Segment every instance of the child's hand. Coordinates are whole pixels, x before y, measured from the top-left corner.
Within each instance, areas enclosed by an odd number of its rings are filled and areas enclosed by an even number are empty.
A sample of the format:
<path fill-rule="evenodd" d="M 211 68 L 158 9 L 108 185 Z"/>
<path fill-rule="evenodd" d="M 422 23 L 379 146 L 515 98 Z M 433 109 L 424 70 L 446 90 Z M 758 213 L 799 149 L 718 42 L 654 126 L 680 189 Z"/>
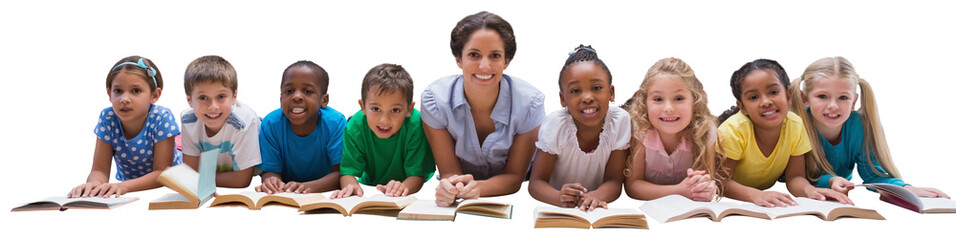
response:
<path fill-rule="evenodd" d="M 104 183 L 94 188 L 90 194 L 90 196 L 94 196 L 107 198 L 111 196 L 119 197 L 129 191 L 127 188 L 122 182 L 119 183 Z"/>
<path fill-rule="evenodd" d="M 829 181 L 832 190 L 836 191 L 845 195 L 851 190 L 853 189 L 854 184 L 846 179 L 842 177 L 832 177 Z"/>
<path fill-rule="evenodd" d="M 447 207 L 452 205 L 456 200 L 459 192 L 458 188 L 452 183 L 451 179 L 457 176 L 453 176 L 450 178 L 440 180 L 439 184 L 436 188 L 435 195 L 436 199 L 435 201 L 437 206 L 443 207 Z"/>
<path fill-rule="evenodd" d="M 793 206 L 797 205 L 795 201 L 787 194 L 782 193 L 773 191 L 761 191 L 758 195 L 753 198 L 753 203 L 756 205 L 766 207 L 780 207 Z"/>
<path fill-rule="evenodd" d="M 854 205 L 854 203 L 849 199 L 847 195 L 836 191 L 832 189 L 822 188 L 818 188 L 814 187 L 814 188 L 806 193 L 807 197 L 808 198 L 822 201 L 826 201 L 828 199 L 834 199 L 843 204 L 847 204 Z"/>
<path fill-rule="evenodd" d="M 480 190 L 478 184 L 478 182 L 474 180 L 472 175 L 466 174 L 449 178 L 458 190 L 457 198 L 466 199 L 476 199 L 480 197 Z"/>
<path fill-rule="evenodd" d="M 581 206 L 580 204 L 585 196 L 587 189 L 578 183 L 569 183 L 563 185 L 560 191 L 560 195 L 559 200 L 562 204 L 562 206 L 567 208 Z"/>
<path fill-rule="evenodd" d="M 717 192 L 716 181 L 710 180 L 705 182 L 701 182 L 695 185 L 691 189 L 691 200 L 696 201 L 705 202 L 709 202 L 713 200 L 716 196 Z M 709 178 L 709 175 L 706 176 Z"/>
<path fill-rule="evenodd" d="M 933 188 L 927 188 L 915 187 L 911 185 L 906 185 L 905 188 L 911 191 L 919 197 L 938 198 L 945 198 L 949 199 L 950 197 L 941 191 L 937 189 Z"/>
<path fill-rule="evenodd" d="M 390 197 L 402 197 L 408 195 L 408 188 L 400 181 L 391 180 L 385 185 L 377 185 L 376 188 L 387 196 Z"/>
<path fill-rule="evenodd" d="M 100 185 L 101 185 L 101 183 L 95 182 L 89 182 L 80 185 L 76 187 L 69 193 L 67 197 L 70 198 L 83 198 L 93 196 L 95 195 L 90 193 L 94 188 Z"/>
<path fill-rule="evenodd" d="M 585 194 L 581 199 L 580 203 L 577 205 L 579 205 L 579 209 L 586 212 L 588 211 L 592 211 L 597 208 L 603 208 L 607 209 L 607 203 L 597 198 L 594 198 L 590 196 Z"/>
<path fill-rule="evenodd" d="M 298 194 L 306 193 L 310 193 L 311 189 L 306 184 L 293 181 L 292 181 L 285 183 L 284 189 L 281 190 L 285 192 L 290 192 Z"/>
<path fill-rule="evenodd" d="M 695 201 L 711 201 L 716 194 L 716 183 L 711 179 L 709 174 L 703 173 L 703 171 L 693 171 L 688 168 L 688 177 L 685 178 L 677 185 L 684 189 L 682 195 Z"/>
<path fill-rule="evenodd" d="M 281 192 L 281 190 L 285 185 L 279 177 L 274 176 L 270 176 L 264 178 L 261 185 L 256 187 L 255 190 L 258 192 L 265 192 L 268 194 L 273 194 Z"/>
<path fill-rule="evenodd" d="M 361 187 L 357 184 L 349 184 L 345 186 L 340 190 L 337 190 L 332 193 L 330 197 L 332 199 L 345 198 L 354 195 L 361 197 L 363 196 L 363 191 Z"/>
<path fill-rule="evenodd" d="M 691 177 L 695 175 L 707 175 L 707 172 L 702 170 L 701 171 L 697 171 L 690 168 L 688 168 L 687 171 L 687 177 Z"/>

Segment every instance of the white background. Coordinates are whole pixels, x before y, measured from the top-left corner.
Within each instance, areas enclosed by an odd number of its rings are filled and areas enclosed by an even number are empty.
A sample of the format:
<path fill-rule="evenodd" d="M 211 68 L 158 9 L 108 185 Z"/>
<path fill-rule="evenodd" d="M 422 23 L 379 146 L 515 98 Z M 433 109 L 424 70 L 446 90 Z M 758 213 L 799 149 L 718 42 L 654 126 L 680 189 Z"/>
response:
<path fill-rule="evenodd" d="M 527 80 L 547 94 L 546 111 L 559 110 L 557 76 L 568 52 L 581 43 L 592 45 L 613 72 L 619 105 L 635 91 L 649 66 L 662 57 L 680 57 L 692 66 L 709 94 L 711 113 L 718 114 L 734 103 L 728 83 L 731 73 L 746 62 L 759 58 L 777 59 L 796 78 L 809 63 L 824 56 L 846 56 L 874 87 L 888 141 L 905 181 L 920 186 L 934 186 L 956 196 L 956 185 L 948 176 L 956 166 L 950 153 L 954 128 L 951 119 L 952 68 L 956 66 L 953 4 L 945 2 L 908 1 L 904 3 L 804 1 L 799 3 L 767 3 L 760 1 L 715 1 L 620 3 L 597 1 L 554 1 L 530 3 L 512 1 L 315 3 L 311 2 L 211 2 L 119 1 L 100 3 L 35 1 L 28 3 L 0 3 L 0 95 L 4 159 L 2 209 L 52 196 L 65 195 L 71 188 L 84 182 L 89 172 L 95 137 L 92 132 L 100 109 L 110 106 L 104 82 L 111 65 L 124 56 L 139 55 L 153 59 L 163 74 L 166 86 L 158 103 L 178 114 L 187 107 L 181 81 L 185 66 L 200 55 L 220 54 L 236 67 L 240 83 L 238 98 L 262 116 L 279 107 L 279 83 L 283 68 L 302 58 L 318 63 L 330 72 L 330 106 L 349 116 L 357 110 L 361 79 L 369 68 L 380 63 L 401 63 L 416 80 L 415 98 L 432 81 L 446 75 L 460 74 L 448 47 L 450 30 L 460 18 L 485 9 L 503 16 L 515 29 L 519 50 L 505 73 Z M 808 215 L 769 221 L 734 216 L 719 223 L 696 219 L 664 224 L 651 220 L 651 230 L 604 230 L 532 229 L 532 208 L 542 204 L 529 197 L 526 188 L 501 200 L 515 203 L 514 219 L 506 220 L 463 215 L 455 222 L 400 221 L 376 216 L 343 217 L 331 215 L 299 216 L 292 208 L 270 207 L 258 212 L 237 208 L 202 208 L 198 210 L 147 211 L 147 202 L 171 191 L 161 189 L 129 194 L 142 200 L 111 211 L 80 210 L 15 213 L 1 212 L 0 235 L 24 237 L 94 238 L 238 237 L 242 239 L 292 237 L 309 238 L 363 236 L 407 238 L 578 238 L 582 237 L 633 238 L 691 237 L 700 238 L 847 238 L 861 236 L 899 236 L 908 231 L 920 236 L 947 231 L 956 215 L 920 215 L 878 201 L 876 194 L 857 189 L 850 195 L 858 206 L 878 209 L 888 221 L 850 219 L 826 223 Z M 610 207 L 637 208 L 641 202 L 623 196 Z M 435 181 L 428 181 L 418 198 L 433 199 Z M 220 188 L 219 193 L 234 193 L 242 190 Z M 786 191 L 781 183 L 772 189 Z"/>

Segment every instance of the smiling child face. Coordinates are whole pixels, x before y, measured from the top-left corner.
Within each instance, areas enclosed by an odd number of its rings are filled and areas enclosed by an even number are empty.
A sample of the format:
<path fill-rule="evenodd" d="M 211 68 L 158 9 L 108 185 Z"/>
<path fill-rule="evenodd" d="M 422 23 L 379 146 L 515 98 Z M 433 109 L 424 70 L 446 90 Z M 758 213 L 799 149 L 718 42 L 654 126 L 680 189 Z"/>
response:
<path fill-rule="evenodd" d="M 578 127 L 602 127 L 604 120 L 609 108 L 609 101 L 614 101 L 614 88 L 609 82 L 609 77 L 605 71 L 595 63 L 590 61 L 574 63 L 568 66 L 561 82 L 563 89 L 560 95 L 563 108 L 566 107 Z"/>
<path fill-rule="evenodd" d="M 191 94 L 187 97 L 187 101 L 197 117 L 205 126 L 207 136 L 212 136 L 219 132 L 225 124 L 227 119 L 232 113 L 232 109 L 236 100 L 236 96 L 231 89 L 219 82 L 202 82 L 194 86 Z"/>
<path fill-rule="evenodd" d="M 741 99 L 738 103 L 742 113 L 748 116 L 755 125 L 755 127 L 768 128 L 773 128 L 781 126 L 787 114 L 790 104 L 790 100 L 782 83 L 775 77 L 775 73 L 771 70 L 758 70 L 750 73 L 745 77 L 741 84 Z"/>
<path fill-rule="evenodd" d="M 647 88 L 647 94 L 646 103 L 649 121 L 652 126 L 661 134 L 678 134 L 688 126 L 693 116 L 693 111 L 694 97 L 688 86 L 678 78 L 672 77 L 663 77 L 654 80 Z"/>
<path fill-rule="evenodd" d="M 813 121 L 814 126 L 824 131 L 837 131 L 842 128 L 843 123 L 848 119 L 857 99 L 854 82 L 844 79 L 839 79 L 828 77 L 814 79 L 812 88 L 804 97 L 804 101 L 805 105 L 809 106 Z"/>
<path fill-rule="evenodd" d="M 365 115 L 368 126 L 378 138 L 389 138 L 395 135 L 401 128 L 406 118 L 410 116 L 414 103 L 408 104 L 402 91 L 387 91 L 381 92 L 378 85 L 370 88 L 365 100 L 359 100 L 360 107 Z"/>
<path fill-rule="evenodd" d="M 281 90 L 280 100 L 282 111 L 291 124 L 293 132 L 301 137 L 310 134 L 318 122 L 319 115 L 319 108 L 323 108 L 327 106 L 328 102 L 328 94 L 322 94 L 326 91 L 319 84 L 321 73 L 304 66 L 301 66 L 292 68 L 284 75 Z"/>

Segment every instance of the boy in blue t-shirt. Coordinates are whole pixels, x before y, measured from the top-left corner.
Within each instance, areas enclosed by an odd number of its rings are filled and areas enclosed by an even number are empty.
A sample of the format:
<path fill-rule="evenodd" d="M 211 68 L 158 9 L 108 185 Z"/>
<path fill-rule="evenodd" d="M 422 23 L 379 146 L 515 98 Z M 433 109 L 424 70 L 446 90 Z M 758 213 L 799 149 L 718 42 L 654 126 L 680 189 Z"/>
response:
<path fill-rule="evenodd" d="M 262 157 L 262 163 L 259 168 L 262 172 L 262 185 L 256 187 L 256 191 L 269 193 L 288 192 L 300 193 L 323 192 L 339 188 L 339 166 L 342 156 L 342 138 L 346 121 L 344 115 L 327 106 L 329 100 L 327 92 L 329 80 L 327 72 L 320 66 L 310 61 L 299 61 L 286 68 L 282 77 L 280 101 L 281 108 L 269 113 L 262 121 L 259 137 L 260 150 Z"/>

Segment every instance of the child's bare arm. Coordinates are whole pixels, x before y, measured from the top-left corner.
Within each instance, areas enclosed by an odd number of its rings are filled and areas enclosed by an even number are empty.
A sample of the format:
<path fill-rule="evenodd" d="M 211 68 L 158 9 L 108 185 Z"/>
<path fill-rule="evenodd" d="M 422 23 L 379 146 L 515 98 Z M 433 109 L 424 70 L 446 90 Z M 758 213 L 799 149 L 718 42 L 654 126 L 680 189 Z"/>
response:
<path fill-rule="evenodd" d="M 198 171 L 199 163 L 199 158 L 198 156 L 194 156 L 188 155 L 184 153 L 183 156 L 183 163 L 187 165 L 193 169 L 193 170 Z"/>
<path fill-rule="evenodd" d="M 401 182 L 405 187 L 407 190 L 406 195 L 408 195 L 416 193 L 421 190 L 422 187 L 424 183 L 424 178 L 421 176 L 410 176 L 405 179 L 405 180 Z"/>
<path fill-rule="evenodd" d="M 536 154 L 528 185 L 528 190 L 531 196 L 537 200 L 542 202 L 561 207 L 574 207 L 586 190 L 579 184 L 566 184 L 560 189 L 556 189 L 549 184 L 557 156 L 543 151 L 539 149 Z"/>
<path fill-rule="evenodd" d="M 72 198 L 77 197 L 84 197 L 95 196 L 90 192 L 98 186 L 107 182 L 108 184 L 111 165 L 112 156 L 114 152 L 110 144 L 105 142 L 101 139 L 97 139 L 95 145 L 92 168 L 86 182 L 72 189 L 68 196 Z"/>
<path fill-rule="evenodd" d="M 170 137 L 154 144 L 153 154 L 153 168 L 151 172 L 138 178 L 128 180 L 118 183 L 104 183 L 97 187 L 93 192 L 98 192 L 98 196 L 108 197 L 114 195 L 119 196 L 126 193 L 156 188 L 162 186 L 157 180 L 159 175 L 167 168 L 172 165 L 175 152 L 174 137 Z"/>
<path fill-rule="evenodd" d="M 822 201 L 828 198 L 834 199 L 844 204 L 853 204 L 846 195 L 828 188 L 818 188 L 810 183 L 806 178 L 805 161 L 805 155 L 799 155 L 797 156 L 791 156 L 788 163 L 785 171 L 787 188 L 795 197 L 805 197 Z"/>
<path fill-rule="evenodd" d="M 255 167 L 249 167 L 239 171 L 225 172 L 216 174 L 216 185 L 219 187 L 242 188 L 245 188 L 249 186 L 255 170 Z"/>
<path fill-rule="evenodd" d="M 221 173 L 216 173 L 216 186 L 219 187 L 242 188 L 248 187 L 254 174 L 254 167 L 251 167 L 238 171 L 225 172 Z M 200 157 L 183 154 L 183 162 L 198 172 L 199 158 Z"/>
<path fill-rule="evenodd" d="M 332 168 L 332 172 L 320 178 L 315 180 L 302 183 L 291 181 L 287 183 L 283 191 L 287 192 L 302 193 L 313 193 L 324 192 L 334 190 L 340 188 L 340 176 L 339 165 L 334 165 Z"/>
<path fill-rule="evenodd" d="M 606 165 L 603 179 L 603 183 L 594 190 L 586 192 L 579 206 L 584 210 L 595 209 L 593 208 L 602 207 L 607 208 L 606 204 L 614 201 L 620 198 L 622 182 L 624 178 L 622 169 L 624 169 L 626 157 L 627 157 L 627 150 L 616 150 L 611 152 L 607 165 Z"/>
<path fill-rule="evenodd" d="M 723 166 L 729 173 L 725 182 L 726 196 L 733 199 L 754 203 L 756 205 L 768 207 L 779 206 L 786 206 L 797 205 L 789 195 L 773 191 L 762 191 L 755 188 L 743 185 L 733 180 L 734 169 L 736 168 L 736 160 L 727 159 L 727 161 L 723 161 Z"/>

